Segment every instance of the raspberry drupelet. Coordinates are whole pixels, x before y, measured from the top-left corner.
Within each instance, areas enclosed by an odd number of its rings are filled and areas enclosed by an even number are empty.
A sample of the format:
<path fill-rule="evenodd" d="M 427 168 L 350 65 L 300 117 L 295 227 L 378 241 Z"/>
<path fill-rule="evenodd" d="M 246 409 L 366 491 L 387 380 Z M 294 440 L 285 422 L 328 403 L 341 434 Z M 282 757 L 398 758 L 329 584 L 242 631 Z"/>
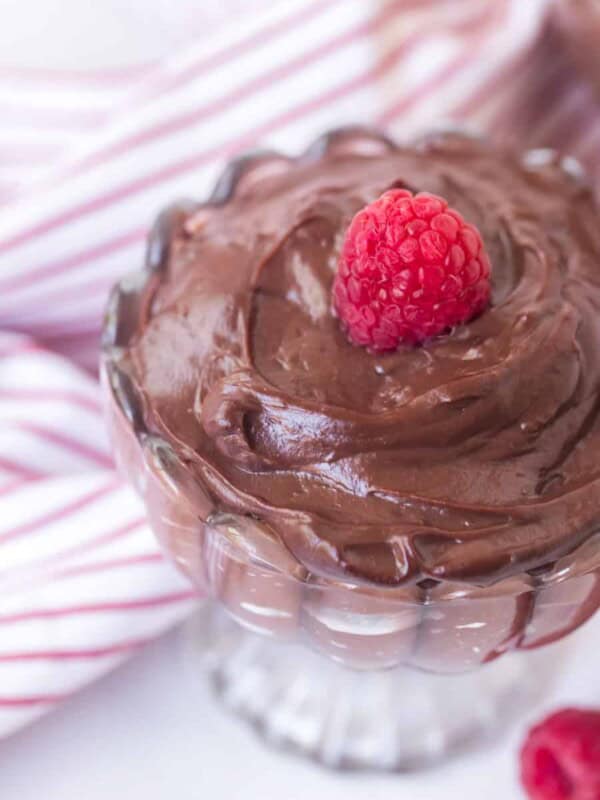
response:
<path fill-rule="evenodd" d="M 531 730 L 521 751 L 521 780 L 530 800 L 600 800 L 600 711 L 569 708 L 553 714 Z"/>
<path fill-rule="evenodd" d="M 490 302 L 490 263 L 478 230 L 467 222 L 440 197 L 426 193 L 413 194 L 407 190 L 394 188 L 355 214 L 346 234 L 333 287 L 333 305 L 351 342 L 378 352 L 392 351 L 402 344 L 418 344 L 472 319 L 483 311 Z"/>

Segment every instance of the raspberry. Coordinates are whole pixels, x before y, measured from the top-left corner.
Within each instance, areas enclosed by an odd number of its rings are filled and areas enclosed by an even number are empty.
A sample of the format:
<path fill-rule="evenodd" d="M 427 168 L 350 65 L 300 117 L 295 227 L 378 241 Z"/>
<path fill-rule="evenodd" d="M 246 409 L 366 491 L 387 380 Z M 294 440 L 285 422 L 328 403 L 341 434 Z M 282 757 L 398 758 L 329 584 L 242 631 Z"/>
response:
<path fill-rule="evenodd" d="M 521 781 L 531 800 L 600 800 L 600 712 L 576 709 L 566 709 L 552 715 L 530 731 L 521 753 Z"/>
<path fill-rule="evenodd" d="M 440 197 L 424 193 L 414 195 L 405 189 L 389 190 L 356 214 L 347 230 L 333 287 L 333 305 L 352 343 L 380 352 L 395 350 L 400 343 L 417 344 L 470 320 L 485 309 L 490 300 L 490 263 L 478 231 L 470 225 Z"/>

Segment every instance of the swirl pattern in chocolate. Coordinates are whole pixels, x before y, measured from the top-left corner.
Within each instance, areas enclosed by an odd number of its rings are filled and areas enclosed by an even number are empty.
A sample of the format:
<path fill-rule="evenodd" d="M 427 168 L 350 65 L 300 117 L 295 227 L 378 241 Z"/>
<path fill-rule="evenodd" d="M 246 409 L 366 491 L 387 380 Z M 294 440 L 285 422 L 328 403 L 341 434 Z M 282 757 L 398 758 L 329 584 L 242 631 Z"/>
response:
<path fill-rule="evenodd" d="M 298 159 L 269 154 L 239 163 L 221 181 L 210 203 L 169 215 L 149 253 L 162 267 L 146 285 L 121 365 L 142 400 L 145 427 L 167 440 L 206 493 L 212 508 L 249 515 L 263 522 L 300 563 L 316 575 L 394 585 L 430 578 L 483 584 L 549 564 L 600 530 L 600 231 L 597 208 L 588 185 L 543 152 L 524 160 L 462 135 L 431 136 L 410 147 L 397 147 L 381 136 L 354 133 L 347 148 L 347 133 L 331 137 Z M 478 319 L 420 347 L 377 356 L 349 344 L 331 311 L 330 292 L 344 231 L 355 212 L 393 186 L 440 194 L 480 230 L 493 266 L 493 306 Z"/>

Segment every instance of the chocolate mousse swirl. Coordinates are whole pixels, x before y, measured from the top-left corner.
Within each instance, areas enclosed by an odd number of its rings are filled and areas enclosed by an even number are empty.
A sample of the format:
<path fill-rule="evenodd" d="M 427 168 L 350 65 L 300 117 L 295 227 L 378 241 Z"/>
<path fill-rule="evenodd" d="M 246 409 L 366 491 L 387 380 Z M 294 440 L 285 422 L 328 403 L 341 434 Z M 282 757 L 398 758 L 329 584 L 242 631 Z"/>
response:
<path fill-rule="evenodd" d="M 572 551 L 600 529 L 600 216 L 589 188 L 549 153 L 532 153 L 525 160 L 463 135 L 432 136 L 411 147 L 397 147 L 385 139 L 362 130 L 329 135 L 297 160 L 269 153 L 232 164 L 209 203 L 165 216 L 150 250 L 152 265 L 160 268 L 147 282 L 120 365 L 142 399 L 145 428 L 166 439 L 210 498 L 213 508 L 257 518 L 312 574 L 391 585 L 428 578 L 487 584 L 511 574 L 544 566 Z M 493 266 L 493 305 L 478 319 L 420 347 L 402 347 L 392 354 L 375 355 L 349 344 L 331 310 L 331 288 L 344 233 L 355 212 L 393 186 L 439 194 L 480 230 Z"/>

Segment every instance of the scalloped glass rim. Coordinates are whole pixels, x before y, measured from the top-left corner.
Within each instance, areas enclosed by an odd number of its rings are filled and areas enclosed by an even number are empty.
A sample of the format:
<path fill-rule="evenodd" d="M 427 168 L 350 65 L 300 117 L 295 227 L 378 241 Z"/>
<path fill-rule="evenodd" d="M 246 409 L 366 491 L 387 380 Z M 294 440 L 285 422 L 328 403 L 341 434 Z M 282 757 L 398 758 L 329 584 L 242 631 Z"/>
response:
<path fill-rule="evenodd" d="M 137 313 L 136 302 L 148 283 L 164 268 L 169 256 L 168 246 L 174 228 L 189 216 L 193 227 L 194 217 L 204 208 L 224 205 L 235 193 L 244 191 L 245 182 L 258 171 L 260 181 L 260 166 L 268 167 L 272 175 L 274 164 L 284 169 L 291 163 L 318 160 L 325 154 L 362 154 L 368 157 L 398 148 L 390 138 L 375 130 L 364 126 L 349 126 L 329 131 L 320 136 L 296 158 L 273 150 L 256 150 L 245 153 L 229 161 L 205 203 L 183 198 L 167 206 L 157 217 L 149 233 L 144 268 L 121 279 L 112 290 L 105 314 L 102 335 L 102 367 L 105 382 L 117 406 L 127 421 L 141 446 L 148 440 L 159 445 L 172 463 L 179 460 L 168 441 L 147 430 L 144 425 L 141 400 L 126 373 L 120 369 L 118 363 L 131 335 L 131 318 Z M 521 584 L 521 592 L 532 591 L 600 569 L 600 532 L 588 537 L 584 543 L 565 556 L 510 578 L 502 579 L 486 588 L 499 596 L 505 594 L 504 585 L 510 586 L 509 592 L 514 594 L 516 581 Z M 537 148 L 524 153 L 521 160 L 527 169 L 535 170 L 553 165 L 577 183 L 587 183 L 583 167 L 573 157 L 565 157 L 552 148 Z M 441 140 L 446 144 L 452 141 L 477 141 L 486 147 L 487 137 L 454 125 L 442 125 L 417 139 L 417 146 L 428 147 Z M 587 560 L 585 570 L 580 563 L 582 552 L 591 547 L 596 552 L 594 561 Z M 478 586 L 464 582 L 465 593 L 478 592 Z M 336 586 L 366 586 L 336 579 Z M 398 587 L 388 588 L 382 585 L 372 588 L 377 591 L 397 591 Z M 244 560 L 239 552 L 236 558 Z M 448 599 L 457 595 L 455 590 Z M 424 583 L 438 583 L 433 580 Z"/>

